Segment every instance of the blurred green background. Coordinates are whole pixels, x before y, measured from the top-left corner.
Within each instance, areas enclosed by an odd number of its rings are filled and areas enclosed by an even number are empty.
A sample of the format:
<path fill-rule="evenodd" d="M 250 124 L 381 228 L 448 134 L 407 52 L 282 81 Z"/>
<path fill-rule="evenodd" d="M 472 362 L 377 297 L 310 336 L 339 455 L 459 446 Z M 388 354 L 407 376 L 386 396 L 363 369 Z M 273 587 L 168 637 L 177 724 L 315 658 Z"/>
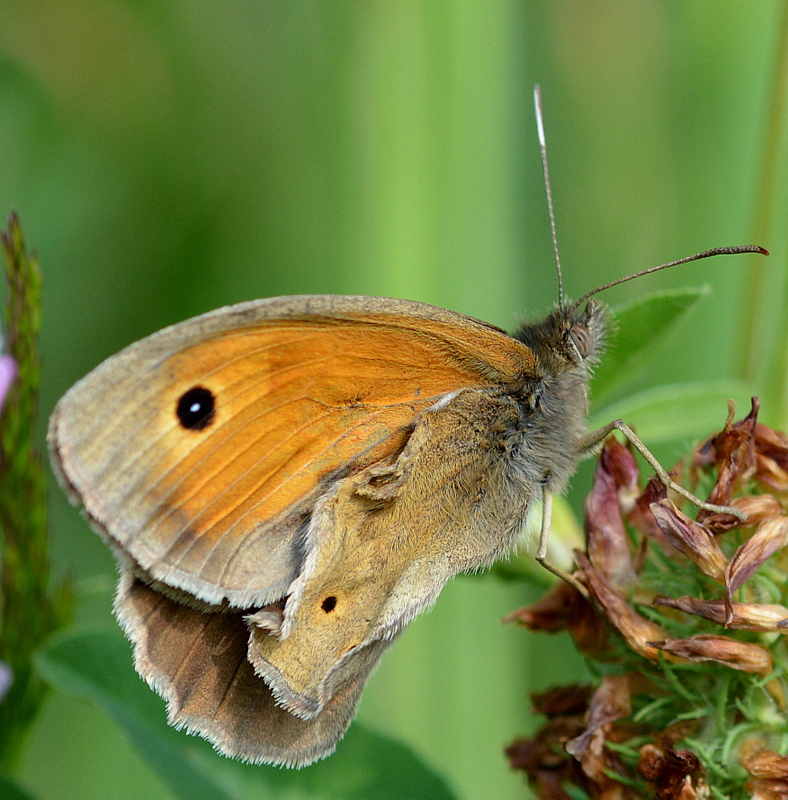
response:
<path fill-rule="evenodd" d="M 788 181 L 785 129 L 785 2 L 764 0 L 558 2 L 267 0 L 0 0 L 0 214 L 16 209 L 44 272 L 42 427 L 59 395 L 103 358 L 160 327 L 224 304 L 263 296 L 302 293 L 376 294 L 426 300 L 512 329 L 520 319 L 542 315 L 556 299 L 556 281 L 531 100 L 533 83 L 542 84 L 557 225 L 567 293 L 574 297 L 610 279 L 714 246 L 757 243 L 771 250 L 772 258 L 734 257 L 688 265 L 611 290 L 605 299 L 613 304 L 658 288 L 708 285 L 711 291 L 677 337 L 655 343 L 653 360 L 624 394 L 686 380 L 740 378 L 764 400 L 762 420 L 784 427 L 788 421 L 785 300 Z M 534 729 L 527 692 L 584 675 L 565 641 L 499 625 L 499 617 L 539 595 L 540 587 L 488 577 L 458 578 L 444 591 L 434 611 L 414 622 L 368 684 L 359 716 L 368 726 L 406 742 L 453 786 L 459 798 L 524 798 L 528 793 L 501 754 L 510 739 Z M 106 717 L 83 700 L 54 692 L 32 734 L 18 780 L 41 800 L 169 798 L 170 794 Z M 81 580 L 80 620 L 105 620 L 114 566 L 110 555 L 51 482 L 52 553 L 56 570 Z M 668 463 L 688 445 L 686 438 L 656 450 Z M 579 495 L 588 485 L 588 467 L 574 481 Z M 709 411 L 722 422 L 725 406 Z"/>

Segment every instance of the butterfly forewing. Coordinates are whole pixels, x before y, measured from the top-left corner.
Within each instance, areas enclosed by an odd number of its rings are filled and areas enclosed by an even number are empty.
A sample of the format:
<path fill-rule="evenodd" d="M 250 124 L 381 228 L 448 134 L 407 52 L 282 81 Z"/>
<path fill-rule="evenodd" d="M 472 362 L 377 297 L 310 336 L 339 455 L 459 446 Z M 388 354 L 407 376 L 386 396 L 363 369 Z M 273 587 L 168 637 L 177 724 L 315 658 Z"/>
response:
<path fill-rule="evenodd" d="M 498 329 L 464 316 L 418 303 L 371 298 L 310 296 L 258 301 L 220 310 L 172 327 L 136 344 L 99 366 L 64 397 L 53 416 L 50 439 L 61 474 L 99 530 L 153 577 L 211 603 L 262 604 L 280 598 L 301 567 L 302 532 L 317 500 L 336 479 L 394 457 L 404 446 L 419 415 L 447 393 L 463 388 L 502 385 L 533 370 L 533 353 Z M 186 427 L 178 414 L 179 402 L 193 389 L 206 389 L 214 406 L 205 426 Z"/>

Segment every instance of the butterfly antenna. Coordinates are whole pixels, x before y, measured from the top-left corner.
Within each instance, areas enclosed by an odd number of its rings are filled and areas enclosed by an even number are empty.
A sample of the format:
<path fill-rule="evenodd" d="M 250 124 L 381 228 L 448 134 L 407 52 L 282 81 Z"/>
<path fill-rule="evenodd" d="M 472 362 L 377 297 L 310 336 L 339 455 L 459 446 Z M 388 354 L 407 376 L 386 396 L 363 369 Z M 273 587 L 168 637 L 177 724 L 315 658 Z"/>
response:
<path fill-rule="evenodd" d="M 557 271 L 559 306 L 563 306 L 564 302 L 562 273 L 558 249 L 557 236 L 548 166 L 540 87 L 537 83 L 534 88 L 534 97 L 535 113 L 546 192 L 552 239 Z"/>
<path fill-rule="evenodd" d="M 770 252 L 759 246 L 749 245 L 747 246 L 721 247 L 708 250 L 677 260 L 645 269 L 636 273 L 614 280 L 602 286 L 588 292 L 572 305 L 570 313 L 577 309 L 580 305 L 593 296 L 616 285 L 641 277 L 645 275 L 678 265 L 718 255 L 727 255 L 747 253 L 757 253 L 768 256 Z"/>

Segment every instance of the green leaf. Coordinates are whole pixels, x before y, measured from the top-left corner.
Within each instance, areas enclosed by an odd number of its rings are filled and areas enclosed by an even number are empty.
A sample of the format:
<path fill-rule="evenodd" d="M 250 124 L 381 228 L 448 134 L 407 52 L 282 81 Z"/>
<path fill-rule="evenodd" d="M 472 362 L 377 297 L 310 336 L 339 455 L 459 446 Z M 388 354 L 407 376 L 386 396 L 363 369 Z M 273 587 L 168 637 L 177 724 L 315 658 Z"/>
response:
<path fill-rule="evenodd" d="M 64 691 L 84 696 L 108 713 L 124 730 L 142 757 L 162 778 L 176 797 L 200 800 L 229 800 L 232 796 L 221 789 L 212 776 L 201 774 L 187 754 L 186 750 L 163 724 L 166 718 L 163 703 L 145 686 L 132 670 L 130 647 L 119 633 L 111 629 L 95 629 L 65 633 L 52 639 L 36 658 L 36 666 L 47 681 Z"/>
<path fill-rule="evenodd" d="M 662 341 L 676 331 L 681 323 L 708 291 L 707 287 L 699 287 L 655 292 L 613 309 L 615 326 L 612 338 L 612 357 L 603 358 L 595 372 L 593 380 L 593 399 L 597 402 L 623 384 L 629 384 L 647 367 L 649 351 L 657 341 Z"/>
<path fill-rule="evenodd" d="M 21 788 L 6 775 L 0 773 L 0 800 L 35 800 L 34 796 Z"/>
<path fill-rule="evenodd" d="M 589 420 L 589 430 L 600 428 L 614 419 L 621 418 L 634 427 L 642 440 L 650 447 L 658 443 L 699 438 L 721 429 L 727 415 L 727 401 L 732 398 L 744 414 L 749 408 L 752 384 L 731 379 L 663 386 L 632 395 L 595 413 Z"/>
<path fill-rule="evenodd" d="M 455 797 L 447 785 L 405 746 L 354 723 L 335 754 L 326 760 L 298 771 L 245 764 L 219 756 L 205 740 L 175 730 L 167 725 L 164 704 L 134 672 L 129 644 L 115 628 L 71 631 L 53 638 L 37 657 L 36 663 L 45 679 L 62 690 L 84 696 L 108 713 L 124 730 L 142 757 L 161 777 L 175 797 L 191 800 L 240 800 L 248 798 L 287 798 L 307 800 L 451 800 Z"/>

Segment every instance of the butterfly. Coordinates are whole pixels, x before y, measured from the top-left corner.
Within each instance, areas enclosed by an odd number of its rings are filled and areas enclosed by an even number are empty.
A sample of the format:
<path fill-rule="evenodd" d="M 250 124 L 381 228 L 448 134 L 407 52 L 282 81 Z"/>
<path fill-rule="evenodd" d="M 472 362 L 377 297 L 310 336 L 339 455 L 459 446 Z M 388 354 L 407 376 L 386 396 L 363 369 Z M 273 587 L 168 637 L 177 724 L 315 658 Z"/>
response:
<path fill-rule="evenodd" d="M 552 495 L 562 490 L 578 464 L 615 428 L 632 434 L 620 420 L 589 434 L 585 425 L 590 374 L 603 349 L 609 316 L 593 291 L 572 305 L 564 301 L 541 321 L 523 326 L 513 335 L 472 317 L 414 301 L 356 296 L 294 296 L 259 300 L 222 308 L 162 330 L 108 359 L 66 393 L 52 414 L 48 435 L 52 462 L 64 489 L 115 554 L 121 571 L 114 611 L 133 646 L 137 672 L 167 700 L 169 721 L 209 739 L 224 754 L 256 762 L 302 766 L 331 753 L 350 724 L 366 679 L 408 622 L 434 602 L 445 583 L 457 573 L 484 568 L 514 548 L 525 519 L 542 500 L 543 510 L 538 559 L 544 563 Z M 717 249 L 666 265 L 724 252 L 766 252 L 750 247 Z"/>

